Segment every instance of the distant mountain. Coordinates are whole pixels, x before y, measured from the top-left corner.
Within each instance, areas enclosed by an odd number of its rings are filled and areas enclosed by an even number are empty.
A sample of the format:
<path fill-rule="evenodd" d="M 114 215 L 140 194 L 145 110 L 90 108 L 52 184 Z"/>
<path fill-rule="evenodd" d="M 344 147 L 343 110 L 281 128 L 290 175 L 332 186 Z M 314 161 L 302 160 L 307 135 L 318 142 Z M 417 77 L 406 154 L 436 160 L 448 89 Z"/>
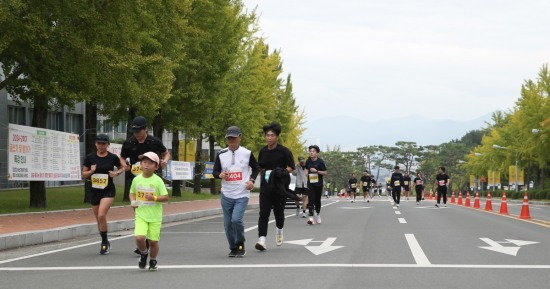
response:
<path fill-rule="evenodd" d="M 432 120 L 418 116 L 413 116 L 381 121 L 373 120 L 364 120 L 347 116 L 343 116 L 327 117 L 308 122 L 304 125 L 307 129 L 304 135 L 304 140 L 306 140 L 306 144 L 317 143 L 323 148 L 329 146 L 340 145 L 343 150 L 352 150 L 358 147 L 373 145 L 393 145 L 398 141 L 413 141 L 420 145 L 436 145 L 456 139 L 460 139 L 464 134 L 471 130 L 478 129 L 486 126 L 485 121 L 491 120 L 491 113 L 481 117 L 467 121 L 445 120 Z"/>

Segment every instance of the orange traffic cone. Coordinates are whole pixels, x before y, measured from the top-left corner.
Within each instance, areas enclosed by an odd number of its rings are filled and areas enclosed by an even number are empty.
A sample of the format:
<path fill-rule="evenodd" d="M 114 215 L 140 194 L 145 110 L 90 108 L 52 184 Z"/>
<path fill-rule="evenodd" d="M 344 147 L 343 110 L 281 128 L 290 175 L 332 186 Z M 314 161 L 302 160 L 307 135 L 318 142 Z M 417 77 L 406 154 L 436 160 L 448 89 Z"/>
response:
<path fill-rule="evenodd" d="M 457 205 L 461 205 L 463 204 L 462 197 L 462 192 L 459 192 Z"/>
<path fill-rule="evenodd" d="M 530 213 L 528 203 L 528 196 L 526 191 L 525 193 L 523 203 L 521 211 L 519 218 L 522 219 L 530 219 Z"/>
<path fill-rule="evenodd" d="M 455 203 L 455 194 L 453 190 L 451 197 L 451 202 L 449 203 Z"/>
<path fill-rule="evenodd" d="M 432 191 L 430 190 L 429 196 L 429 200 L 432 200 Z"/>
<path fill-rule="evenodd" d="M 465 207 L 469 207 L 471 206 L 470 201 L 470 194 L 471 193 L 467 192 L 465 203 Z"/>
<path fill-rule="evenodd" d="M 500 214 L 504 214 L 509 215 L 507 205 L 506 194 L 507 193 L 503 192 L 501 204 L 500 209 Z"/>
<path fill-rule="evenodd" d="M 492 207 L 491 194 L 489 191 L 487 196 L 485 210 L 488 211 L 492 211 L 493 209 Z"/>
<path fill-rule="evenodd" d="M 479 194 L 477 191 L 476 194 L 473 207 L 475 209 L 480 209 L 480 205 Z"/>

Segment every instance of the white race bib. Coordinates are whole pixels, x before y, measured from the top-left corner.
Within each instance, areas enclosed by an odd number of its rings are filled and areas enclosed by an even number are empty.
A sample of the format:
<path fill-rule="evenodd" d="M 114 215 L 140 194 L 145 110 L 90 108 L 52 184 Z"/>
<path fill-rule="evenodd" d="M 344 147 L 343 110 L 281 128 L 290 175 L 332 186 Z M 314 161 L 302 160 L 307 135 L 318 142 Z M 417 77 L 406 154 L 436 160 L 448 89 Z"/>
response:
<path fill-rule="evenodd" d="M 109 178 L 108 174 L 94 174 L 91 176 L 92 188 L 99 189 L 105 189 L 108 185 L 108 178 Z"/>
<path fill-rule="evenodd" d="M 317 173 L 309 173 L 309 179 L 310 183 L 318 183 L 319 181 L 319 177 Z"/>
<path fill-rule="evenodd" d="M 439 180 L 439 186 L 445 186 L 446 184 L 445 180 Z"/>
<path fill-rule="evenodd" d="M 409 182 L 408 181 L 404 181 L 404 185 L 407 186 L 409 185 Z"/>
<path fill-rule="evenodd" d="M 155 201 L 150 201 L 146 199 L 146 194 L 150 194 L 154 195 L 155 191 L 155 188 L 149 188 L 145 187 L 137 186 L 136 191 L 137 189 L 136 196 L 136 200 L 138 201 L 138 205 L 141 206 L 153 206 L 155 205 Z"/>

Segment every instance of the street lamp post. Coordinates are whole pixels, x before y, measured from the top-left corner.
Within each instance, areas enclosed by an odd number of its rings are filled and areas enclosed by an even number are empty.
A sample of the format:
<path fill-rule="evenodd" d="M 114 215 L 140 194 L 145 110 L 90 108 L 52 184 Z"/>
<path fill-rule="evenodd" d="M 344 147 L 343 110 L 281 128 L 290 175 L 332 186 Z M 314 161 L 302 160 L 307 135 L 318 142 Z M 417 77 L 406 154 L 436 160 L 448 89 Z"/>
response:
<path fill-rule="evenodd" d="M 518 156 L 516 152 L 515 155 L 515 191 L 518 192 L 519 192 L 518 177 Z M 498 146 L 500 145 L 493 144 L 493 148 L 498 149 L 505 149 L 505 150 L 509 149 L 508 147 Z"/>

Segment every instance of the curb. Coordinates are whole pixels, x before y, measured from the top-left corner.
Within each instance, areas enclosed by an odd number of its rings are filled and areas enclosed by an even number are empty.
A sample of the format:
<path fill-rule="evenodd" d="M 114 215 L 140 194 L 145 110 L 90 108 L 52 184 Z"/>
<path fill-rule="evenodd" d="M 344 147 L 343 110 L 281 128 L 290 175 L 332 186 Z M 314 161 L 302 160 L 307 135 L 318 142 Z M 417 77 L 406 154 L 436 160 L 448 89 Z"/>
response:
<path fill-rule="evenodd" d="M 53 242 L 61 241 L 73 238 L 87 236 L 97 234 L 97 223 L 89 223 L 75 225 L 53 229 L 21 232 L 0 235 L 0 251 L 27 246 L 43 244 Z M 166 215 L 163 216 L 163 223 L 170 223 L 223 214 L 222 208 L 211 209 Z M 114 232 L 134 229 L 134 219 L 127 219 L 108 222 L 108 232 Z M 254 209 L 260 206 L 257 204 L 249 204 L 246 209 Z"/>

